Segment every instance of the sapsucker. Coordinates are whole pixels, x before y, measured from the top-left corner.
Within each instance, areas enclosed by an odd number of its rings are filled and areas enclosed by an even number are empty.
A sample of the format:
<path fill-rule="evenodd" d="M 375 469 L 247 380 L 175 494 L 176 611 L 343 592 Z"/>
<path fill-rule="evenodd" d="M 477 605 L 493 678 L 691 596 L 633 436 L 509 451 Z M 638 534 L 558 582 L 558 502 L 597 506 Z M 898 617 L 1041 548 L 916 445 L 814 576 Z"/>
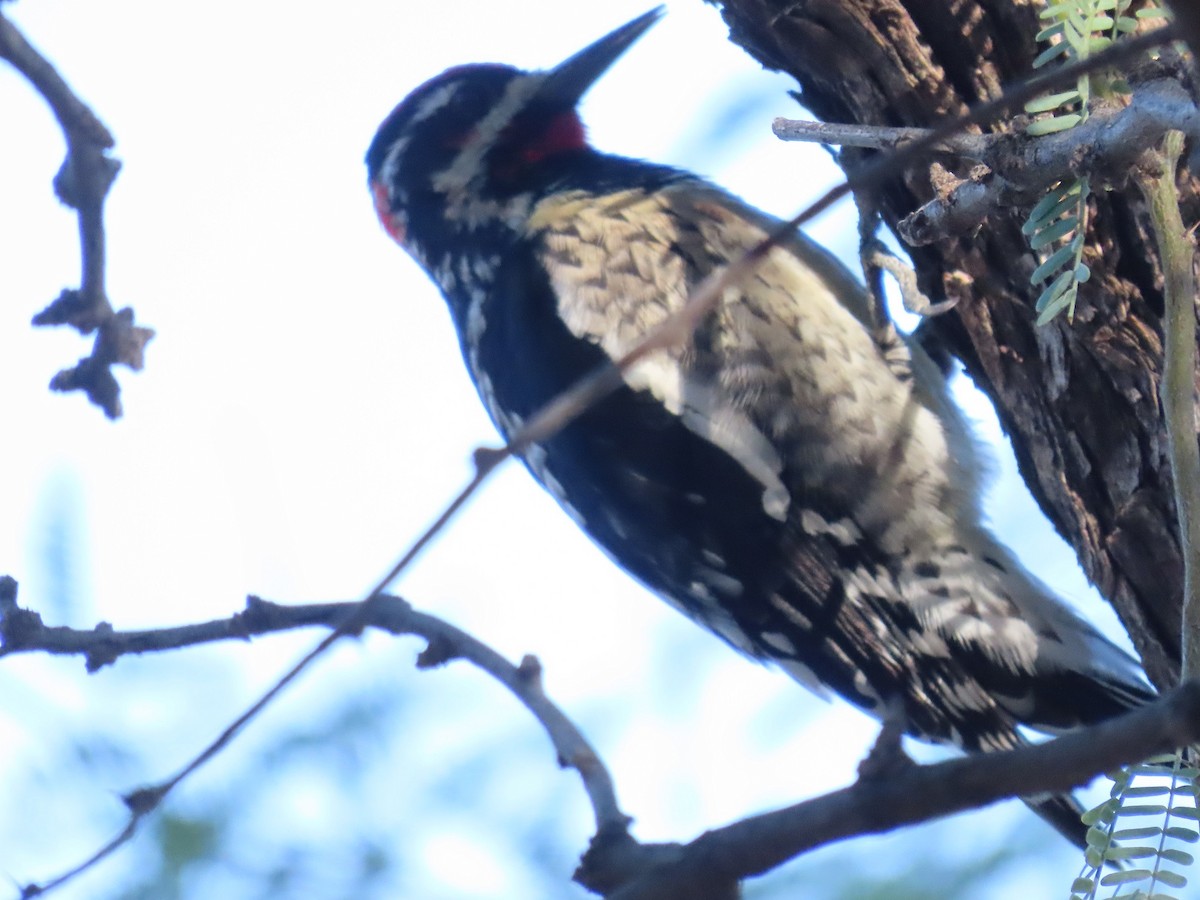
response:
<path fill-rule="evenodd" d="M 1153 697 L 1134 662 L 1031 577 L 980 522 L 977 452 L 946 393 L 943 376 L 915 344 L 877 338 L 863 287 L 827 253 L 798 232 L 724 297 L 683 346 L 647 358 L 625 374 L 623 387 L 523 457 L 528 468 L 569 514 L 616 562 L 672 604 L 750 657 L 774 663 L 820 693 L 828 689 L 876 715 L 899 716 L 910 734 L 974 752 L 1021 745 L 1020 725 L 1053 731 L 1103 719 Z M 759 242 L 778 223 L 731 195 L 687 172 L 600 152 L 588 145 L 576 106 L 587 89 L 659 17 L 657 9 L 619 28 L 549 71 L 529 72 L 491 63 L 453 68 L 416 89 L 383 121 L 366 155 L 370 185 L 381 224 L 435 280 L 449 306 L 467 365 L 490 415 L 504 436 L 575 380 L 626 351 L 680 306 L 698 281 Z M 1077 842 L 1084 833 L 1071 798 L 1060 797 L 1030 801 L 1038 811 Z"/>

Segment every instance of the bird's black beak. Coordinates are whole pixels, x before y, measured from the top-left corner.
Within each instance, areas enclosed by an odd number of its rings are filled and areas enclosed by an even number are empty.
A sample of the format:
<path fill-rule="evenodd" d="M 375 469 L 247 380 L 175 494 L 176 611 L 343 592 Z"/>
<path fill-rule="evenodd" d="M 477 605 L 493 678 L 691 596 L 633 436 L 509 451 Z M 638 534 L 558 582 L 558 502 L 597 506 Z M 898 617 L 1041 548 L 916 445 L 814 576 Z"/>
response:
<path fill-rule="evenodd" d="M 548 72 L 545 80 L 538 90 L 539 99 L 563 109 L 573 108 L 587 91 L 628 48 L 665 14 L 665 6 L 658 6 L 616 29 L 575 54 Z"/>

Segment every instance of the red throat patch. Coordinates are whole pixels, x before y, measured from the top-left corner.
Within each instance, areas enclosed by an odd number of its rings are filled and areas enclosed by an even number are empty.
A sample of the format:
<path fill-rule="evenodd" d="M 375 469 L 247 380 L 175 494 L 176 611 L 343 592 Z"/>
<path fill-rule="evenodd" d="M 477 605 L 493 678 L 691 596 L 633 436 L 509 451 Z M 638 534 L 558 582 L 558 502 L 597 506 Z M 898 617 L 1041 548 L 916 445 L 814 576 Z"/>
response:
<path fill-rule="evenodd" d="M 531 143 L 523 148 L 522 157 L 524 162 L 531 163 L 540 161 L 566 151 L 577 150 L 586 146 L 586 131 L 576 110 L 570 110 L 554 118 L 536 142 Z"/>

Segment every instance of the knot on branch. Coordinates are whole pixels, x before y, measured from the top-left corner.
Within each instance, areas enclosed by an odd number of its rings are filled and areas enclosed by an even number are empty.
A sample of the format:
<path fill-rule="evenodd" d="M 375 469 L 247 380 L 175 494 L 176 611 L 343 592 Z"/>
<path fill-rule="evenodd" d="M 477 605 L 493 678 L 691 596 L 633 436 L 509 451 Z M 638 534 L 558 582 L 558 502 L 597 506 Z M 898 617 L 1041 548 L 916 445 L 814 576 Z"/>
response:
<path fill-rule="evenodd" d="M 2 576 L 0 580 L 0 651 L 9 652 L 36 645 L 37 639 L 44 630 L 44 623 L 38 613 L 17 606 L 17 581 L 10 576 Z"/>
<path fill-rule="evenodd" d="M 145 344 L 155 335 L 151 329 L 134 326 L 132 309 L 114 312 L 105 291 L 105 234 L 103 220 L 103 205 L 122 164 L 107 153 L 116 144 L 112 135 L 99 118 L 73 91 L 49 62 L 27 41 L 13 24 L 0 15 L 0 57 L 13 65 L 45 99 L 61 126 L 67 146 L 66 157 L 53 179 L 53 188 L 58 199 L 78 215 L 82 271 L 79 290 L 68 289 L 32 319 L 35 326 L 71 325 L 84 335 L 99 331 L 92 353 L 73 367 L 60 371 L 49 384 L 54 391 L 81 390 L 113 420 L 121 415 L 119 386 L 108 367 L 117 362 L 136 370 L 142 369 Z"/>
<path fill-rule="evenodd" d="M 115 633 L 113 626 L 107 622 L 99 622 L 92 631 L 95 638 L 95 643 L 90 644 L 85 657 L 85 669 L 89 674 L 93 674 L 105 666 L 113 664 L 123 654 L 116 641 L 111 638 Z"/>
<path fill-rule="evenodd" d="M 110 419 L 117 419 L 122 413 L 119 384 L 110 370 L 111 365 L 122 364 L 135 371 L 143 369 L 146 344 L 156 335 L 154 329 L 135 325 L 133 309 L 126 308 L 114 313 L 103 295 L 88 297 L 90 292 L 79 290 L 64 290 L 55 301 L 33 318 L 33 324 L 38 326 L 69 324 L 84 334 L 97 331 L 91 354 L 83 358 L 74 366 L 60 371 L 51 380 L 50 389 L 60 392 L 82 390 L 93 404 L 100 407 Z"/>
<path fill-rule="evenodd" d="M 67 324 L 75 328 L 82 334 L 90 334 L 113 316 L 106 297 L 76 289 L 64 289 L 50 304 L 32 317 L 32 325 L 40 327 L 49 327 Z"/>
<path fill-rule="evenodd" d="M 635 883 L 648 873 L 678 864 L 685 856 L 684 846 L 676 843 L 662 844 L 642 844 L 632 837 L 627 830 L 614 824 L 599 831 L 591 840 L 572 879 L 589 890 L 607 897 L 611 896 L 623 887 Z"/>
<path fill-rule="evenodd" d="M 123 795 L 121 799 L 132 815 L 139 817 L 147 814 L 157 807 L 169 789 L 163 785 L 153 787 L 140 788 Z"/>
<path fill-rule="evenodd" d="M 441 634 L 435 634 L 429 639 L 426 647 L 418 655 L 415 666 L 422 671 L 444 665 L 457 658 L 461 655 L 454 643 L 448 636 Z"/>
<path fill-rule="evenodd" d="M 52 185 L 59 200 L 70 208 L 81 211 L 89 204 L 97 208 L 115 180 L 121 168 L 120 161 L 107 155 L 101 147 L 112 147 L 112 137 L 105 132 L 109 143 L 105 145 L 91 143 L 81 144 L 67 154 L 62 165 L 53 178 Z M 92 116 L 90 120 L 102 129 L 102 124 Z"/>
<path fill-rule="evenodd" d="M 248 640 L 252 635 L 261 633 L 270 630 L 272 622 L 276 619 L 275 613 L 279 606 L 256 595 L 247 595 L 245 609 L 233 616 L 233 630 L 241 637 Z"/>

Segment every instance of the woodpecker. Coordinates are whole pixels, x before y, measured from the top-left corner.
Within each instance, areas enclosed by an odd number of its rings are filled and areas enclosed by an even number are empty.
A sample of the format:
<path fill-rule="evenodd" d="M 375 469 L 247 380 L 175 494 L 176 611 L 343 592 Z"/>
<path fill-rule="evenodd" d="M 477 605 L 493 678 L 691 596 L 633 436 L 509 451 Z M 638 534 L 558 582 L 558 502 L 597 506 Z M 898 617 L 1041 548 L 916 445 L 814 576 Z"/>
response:
<path fill-rule="evenodd" d="M 648 357 L 624 374 L 623 387 L 522 457 L 534 477 L 612 559 L 665 600 L 751 658 L 776 665 L 822 695 L 832 691 L 875 716 L 899 720 L 910 735 L 976 753 L 1023 744 L 1022 726 L 1052 732 L 1107 718 L 1153 698 L 1136 663 L 1029 575 L 982 523 L 977 448 L 946 392 L 944 375 L 916 345 L 874 327 L 867 295 L 857 280 L 827 252 L 797 232 L 742 283 L 729 289 L 684 346 Z M 661 16 L 661 7 L 634 19 L 546 72 L 485 63 L 452 68 L 416 89 L 384 119 L 366 153 L 369 186 L 382 227 L 423 267 L 445 296 L 469 371 L 492 420 L 507 439 L 542 405 L 598 366 L 622 355 L 682 304 L 698 282 L 759 242 L 778 222 L 687 171 L 600 152 L 588 143 L 577 107 L 586 90 Z M 1072 797 L 1028 799 L 1035 810 L 1078 844 L 1086 833 Z"/>

